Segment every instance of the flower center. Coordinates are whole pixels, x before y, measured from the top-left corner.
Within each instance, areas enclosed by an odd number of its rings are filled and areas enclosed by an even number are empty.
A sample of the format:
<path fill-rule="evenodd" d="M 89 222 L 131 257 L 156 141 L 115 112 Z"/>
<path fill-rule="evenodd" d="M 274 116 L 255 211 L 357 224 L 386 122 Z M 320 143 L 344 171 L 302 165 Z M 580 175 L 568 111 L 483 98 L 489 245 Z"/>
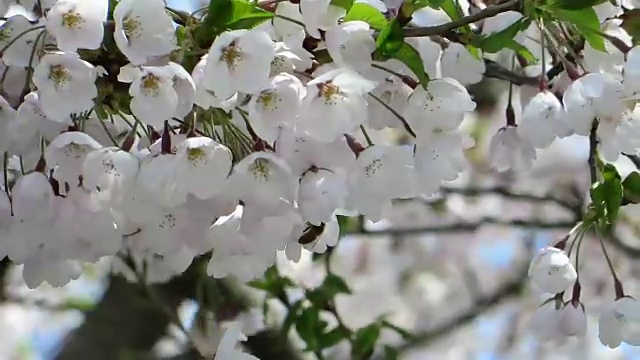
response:
<path fill-rule="evenodd" d="M 49 74 L 49 79 L 53 82 L 55 89 L 59 89 L 65 86 L 71 79 L 71 77 L 67 69 L 66 69 L 61 65 L 54 65 L 50 67 Z"/>
<path fill-rule="evenodd" d="M 69 144 L 65 146 L 63 152 L 65 156 L 75 158 L 75 159 L 79 159 L 83 157 L 86 152 L 86 149 L 82 146 L 78 144 L 74 143 L 69 143 Z"/>
<path fill-rule="evenodd" d="M 3 26 L 0 30 L 0 42 L 5 42 L 9 40 L 11 36 L 12 31 L 11 31 L 10 27 L 7 26 Z"/>
<path fill-rule="evenodd" d="M 234 41 L 228 46 L 222 50 L 221 60 L 225 62 L 230 69 L 235 70 L 239 62 L 242 58 L 242 54 L 240 50 Z"/>
<path fill-rule="evenodd" d="M 206 157 L 205 151 L 201 148 L 189 148 L 187 151 L 187 157 L 189 161 L 194 163 L 198 163 Z"/>
<path fill-rule="evenodd" d="M 380 159 L 375 159 L 369 164 L 364 167 L 364 171 L 366 176 L 369 177 L 373 176 L 382 166 L 382 163 Z"/>
<path fill-rule="evenodd" d="M 278 103 L 278 99 L 274 91 L 264 91 L 262 92 L 261 92 L 257 100 L 259 104 L 261 104 L 264 109 L 269 110 L 274 110 L 278 108 L 277 103 Z"/>
<path fill-rule="evenodd" d="M 141 24 L 139 20 L 139 17 L 135 16 L 136 17 L 125 17 L 122 25 L 123 31 L 125 35 L 128 39 L 134 38 L 138 38 L 141 33 Z"/>
<path fill-rule="evenodd" d="M 159 94 L 160 82 L 160 78 L 153 74 L 148 74 L 143 76 L 141 80 L 141 85 L 142 91 L 145 95 L 150 96 L 156 96 Z"/>
<path fill-rule="evenodd" d="M 249 169 L 252 174 L 253 174 L 256 181 L 267 181 L 269 177 L 269 164 L 267 159 L 260 158 L 256 159 Z"/>
<path fill-rule="evenodd" d="M 62 15 L 62 25 L 65 27 L 72 29 L 78 29 L 85 21 L 85 19 L 78 13 L 74 11 L 70 11 Z"/>
<path fill-rule="evenodd" d="M 336 100 L 343 97 L 343 94 L 339 87 L 334 84 L 330 82 L 327 82 L 319 84 L 318 83 L 319 95 L 325 99 L 325 103 L 329 105 L 333 105 L 338 104 Z"/>

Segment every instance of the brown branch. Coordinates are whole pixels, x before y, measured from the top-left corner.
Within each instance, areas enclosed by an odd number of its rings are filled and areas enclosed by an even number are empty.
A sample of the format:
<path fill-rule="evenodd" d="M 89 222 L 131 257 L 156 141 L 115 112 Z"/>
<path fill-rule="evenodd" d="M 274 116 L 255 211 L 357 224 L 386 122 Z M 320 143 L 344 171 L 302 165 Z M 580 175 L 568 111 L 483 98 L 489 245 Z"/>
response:
<path fill-rule="evenodd" d="M 504 12 L 514 10 L 519 10 L 520 4 L 520 0 L 511 0 L 499 5 L 490 6 L 472 15 L 466 16 L 454 21 L 440 25 L 435 26 L 411 28 L 403 30 L 404 37 L 417 37 L 439 35 L 444 35 L 455 29 L 481 20 L 487 18 L 492 17 Z"/>
<path fill-rule="evenodd" d="M 413 335 L 404 343 L 396 348 L 401 353 L 417 347 L 424 346 L 434 342 L 461 327 L 470 323 L 480 316 L 509 299 L 519 295 L 525 290 L 527 282 L 529 264 L 525 261 L 517 272 L 517 276 L 512 279 L 507 281 L 495 290 L 489 294 L 481 295 L 472 300 L 472 303 L 468 310 L 464 311 L 451 319 L 441 324 Z M 527 259 L 533 256 L 534 246 L 534 241 L 533 237 L 529 236 L 525 240 L 524 245 L 529 256 L 524 257 Z M 373 360 L 381 360 L 383 357 L 378 356 Z"/>
<path fill-rule="evenodd" d="M 371 236 L 404 236 L 425 234 L 434 233 L 449 233 L 472 232 L 478 230 L 481 226 L 489 224 L 517 227 L 540 229 L 570 229 L 575 225 L 575 221 L 571 220 L 567 221 L 552 221 L 548 222 L 524 219 L 501 219 L 490 217 L 486 217 L 473 222 L 457 222 L 449 224 L 419 227 L 414 228 L 400 229 L 396 228 L 381 230 L 370 230 L 364 229 L 352 232 L 349 234 L 361 234 Z"/>

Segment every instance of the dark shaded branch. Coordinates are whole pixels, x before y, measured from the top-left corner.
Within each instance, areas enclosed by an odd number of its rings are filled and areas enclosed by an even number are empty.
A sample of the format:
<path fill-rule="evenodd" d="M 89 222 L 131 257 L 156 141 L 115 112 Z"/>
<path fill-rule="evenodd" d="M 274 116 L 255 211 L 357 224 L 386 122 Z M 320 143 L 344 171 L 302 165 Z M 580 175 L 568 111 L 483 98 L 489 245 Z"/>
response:
<path fill-rule="evenodd" d="M 457 188 L 449 187 L 442 187 L 440 191 L 444 194 L 458 194 L 469 197 L 476 197 L 486 195 L 499 195 L 510 199 L 534 202 L 548 202 L 555 203 L 564 208 L 572 211 L 576 205 L 552 195 L 545 195 L 541 196 L 532 194 L 514 192 L 506 187 L 497 186 L 499 187 L 474 188 L 474 187 Z"/>
<path fill-rule="evenodd" d="M 486 217 L 473 222 L 457 222 L 448 224 L 402 229 L 368 230 L 364 229 L 360 231 L 351 232 L 350 234 L 361 234 L 373 236 L 403 236 L 436 233 L 449 233 L 472 232 L 478 230 L 481 226 L 489 224 L 537 229 L 570 229 L 575 225 L 575 221 L 571 220 L 559 221 L 542 221 L 526 219 L 501 219 L 490 217 Z"/>
<path fill-rule="evenodd" d="M 517 73 L 493 61 L 485 59 L 485 74 L 484 72 L 485 77 L 508 81 L 516 85 L 520 86 L 525 85 L 538 86 L 539 82 L 540 81 L 538 77 L 529 77 L 522 74 Z"/>
<path fill-rule="evenodd" d="M 122 277 L 112 276 L 106 293 L 99 304 L 93 310 L 86 313 L 86 318 L 82 325 L 71 333 L 65 340 L 61 350 L 56 357 L 57 360 L 83 360 L 89 358 L 93 360 L 107 360 L 118 359 L 126 353 L 148 353 L 161 337 L 165 335 L 170 321 L 168 316 L 163 310 L 146 298 L 138 285 L 130 283 Z M 152 286 L 166 306 L 175 309 L 179 306 L 181 302 L 192 294 L 195 288 L 195 281 L 188 276 L 180 276 L 165 284 Z"/>
<path fill-rule="evenodd" d="M 492 17 L 501 13 L 512 10 L 518 10 L 520 6 L 520 0 L 511 0 L 502 4 L 490 6 L 476 13 L 445 24 L 435 26 L 410 28 L 403 31 L 405 37 L 418 37 L 427 36 L 442 35 L 458 28 L 481 20 L 487 18 Z"/>

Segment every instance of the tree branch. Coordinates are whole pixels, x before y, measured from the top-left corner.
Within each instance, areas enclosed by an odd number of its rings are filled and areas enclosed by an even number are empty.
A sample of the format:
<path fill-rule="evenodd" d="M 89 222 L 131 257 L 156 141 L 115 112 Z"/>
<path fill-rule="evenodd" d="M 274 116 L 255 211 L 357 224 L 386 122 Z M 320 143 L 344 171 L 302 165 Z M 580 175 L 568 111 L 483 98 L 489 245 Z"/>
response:
<path fill-rule="evenodd" d="M 520 0 L 511 0 L 502 4 L 490 6 L 476 13 L 445 24 L 435 26 L 410 28 L 403 31 L 405 37 L 417 37 L 439 35 L 445 34 L 455 29 L 481 20 L 487 18 L 492 17 L 504 12 L 513 10 L 517 11 L 520 6 Z"/>
<path fill-rule="evenodd" d="M 419 227 L 413 228 L 401 229 L 370 230 L 364 229 L 351 232 L 349 234 L 362 234 L 372 236 L 401 236 L 416 235 L 434 233 L 449 233 L 472 232 L 478 230 L 482 225 L 491 224 L 515 227 L 519 227 L 541 229 L 570 229 L 575 225 L 575 221 L 552 221 L 548 222 L 535 220 L 523 219 L 501 219 L 490 217 L 485 217 L 481 219 L 473 222 L 457 222 L 449 224 Z"/>

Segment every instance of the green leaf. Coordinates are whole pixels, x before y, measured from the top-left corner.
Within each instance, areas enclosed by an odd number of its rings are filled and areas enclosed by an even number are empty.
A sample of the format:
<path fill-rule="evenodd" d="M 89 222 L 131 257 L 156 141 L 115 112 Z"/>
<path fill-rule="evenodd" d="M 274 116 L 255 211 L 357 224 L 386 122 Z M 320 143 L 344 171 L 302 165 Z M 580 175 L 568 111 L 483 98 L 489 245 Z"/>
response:
<path fill-rule="evenodd" d="M 198 33 L 199 37 L 204 40 L 212 40 L 219 31 L 231 18 L 233 10 L 233 0 L 213 0 L 209 2 L 207 14 L 200 26 Z"/>
<path fill-rule="evenodd" d="M 594 6 L 602 4 L 610 0 L 550 0 L 546 5 L 551 8 L 557 8 L 567 10 L 580 10 L 586 8 L 590 8 Z"/>
<path fill-rule="evenodd" d="M 352 292 L 346 282 L 340 276 L 333 274 L 328 274 L 324 280 L 322 286 L 323 291 L 327 294 L 328 297 L 332 298 L 338 294 L 351 294 Z"/>
<path fill-rule="evenodd" d="M 613 224 L 615 221 L 622 203 L 623 195 L 623 188 L 620 176 L 614 166 L 610 164 L 606 164 L 602 171 L 603 181 L 593 185 L 590 192 L 592 201 L 592 206 L 595 207 L 596 215 L 599 218 L 605 217 L 604 218 L 608 224 Z"/>
<path fill-rule="evenodd" d="M 406 17 L 411 17 L 415 11 L 428 6 L 432 8 L 438 9 L 442 4 L 445 0 L 404 0 L 401 10 Z"/>
<path fill-rule="evenodd" d="M 640 174 L 634 171 L 625 178 L 622 184 L 623 186 L 623 190 L 624 198 L 634 203 L 640 203 Z"/>
<path fill-rule="evenodd" d="M 354 21 L 358 20 L 363 21 L 369 24 L 371 28 L 378 30 L 382 30 L 388 25 L 388 21 L 384 15 L 378 10 L 372 6 L 365 3 L 357 3 L 353 5 L 344 18 L 344 21 Z"/>
<path fill-rule="evenodd" d="M 372 354 L 380 334 L 381 327 L 379 323 L 376 322 L 358 330 L 355 335 L 355 338 L 352 345 L 352 358 L 357 359 L 367 359 Z"/>
<path fill-rule="evenodd" d="M 303 300 L 298 300 L 289 307 L 287 315 L 284 320 L 281 330 L 281 338 L 286 339 L 288 338 L 288 335 L 291 328 L 296 321 L 301 308 L 302 308 Z"/>
<path fill-rule="evenodd" d="M 263 11 L 258 11 L 246 15 L 242 17 L 227 24 L 228 28 L 233 30 L 242 29 L 249 29 L 254 27 L 264 22 L 273 18 L 274 14 L 269 12 Z"/>
<path fill-rule="evenodd" d="M 354 0 L 331 0 L 330 4 L 336 6 L 343 8 L 348 11 L 350 10 L 350 9 L 354 4 Z"/>
<path fill-rule="evenodd" d="M 317 329 L 320 322 L 318 309 L 312 307 L 308 307 L 303 310 L 298 317 L 296 321 L 296 330 L 302 340 L 306 343 L 308 351 L 312 351 L 319 350 L 319 339 L 317 335 Z"/>
<path fill-rule="evenodd" d="M 594 8 L 587 8 L 579 10 L 552 9 L 548 8 L 546 9 L 551 12 L 552 15 L 573 25 L 578 33 L 583 36 L 588 43 L 596 50 L 605 51 L 604 38 L 600 35 L 601 31 L 600 22 Z"/>
<path fill-rule="evenodd" d="M 406 65 L 418 78 L 422 86 L 426 86 L 430 80 L 429 76 L 425 71 L 423 62 L 418 51 L 410 45 L 406 43 L 404 43 L 397 52 L 396 52 L 390 57 L 400 61 Z"/>
<path fill-rule="evenodd" d="M 480 49 L 487 53 L 495 53 L 505 48 L 509 47 L 510 43 L 518 43 L 513 39 L 519 32 L 527 28 L 530 24 L 530 20 L 524 18 L 517 21 L 505 29 L 480 39 L 477 44 Z"/>
<path fill-rule="evenodd" d="M 322 335 L 319 340 L 319 347 L 322 349 L 328 348 L 334 346 L 340 342 L 349 339 L 350 335 L 349 332 L 342 327 L 338 325 L 337 327 Z"/>
<path fill-rule="evenodd" d="M 376 41 L 376 47 L 375 58 L 382 61 L 390 58 L 404 45 L 404 38 L 401 25 L 397 18 L 386 25 L 381 31 Z"/>
<path fill-rule="evenodd" d="M 388 345 L 384 347 L 384 359 L 387 360 L 395 360 L 399 359 L 399 351 L 396 349 Z"/>
<path fill-rule="evenodd" d="M 610 224 L 614 223 L 617 217 L 623 198 L 623 190 L 620 176 L 614 165 L 606 164 L 603 171 L 605 200 L 605 207 L 607 211 L 607 219 Z"/>
<path fill-rule="evenodd" d="M 295 285 L 292 280 L 286 277 L 279 276 L 274 266 L 273 266 L 266 271 L 263 279 L 250 281 L 248 285 L 256 289 L 263 290 L 277 297 L 283 293 L 285 288 L 294 287 Z"/>
<path fill-rule="evenodd" d="M 455 21 L 463 16 L 463 12 L 459 6 L 457 0 L 442 0 L 440 6 L 451 19 Z M 459 28 L 461 32 L 466 33 L 471 33 L 471 26 L 467 24 Z"/>

